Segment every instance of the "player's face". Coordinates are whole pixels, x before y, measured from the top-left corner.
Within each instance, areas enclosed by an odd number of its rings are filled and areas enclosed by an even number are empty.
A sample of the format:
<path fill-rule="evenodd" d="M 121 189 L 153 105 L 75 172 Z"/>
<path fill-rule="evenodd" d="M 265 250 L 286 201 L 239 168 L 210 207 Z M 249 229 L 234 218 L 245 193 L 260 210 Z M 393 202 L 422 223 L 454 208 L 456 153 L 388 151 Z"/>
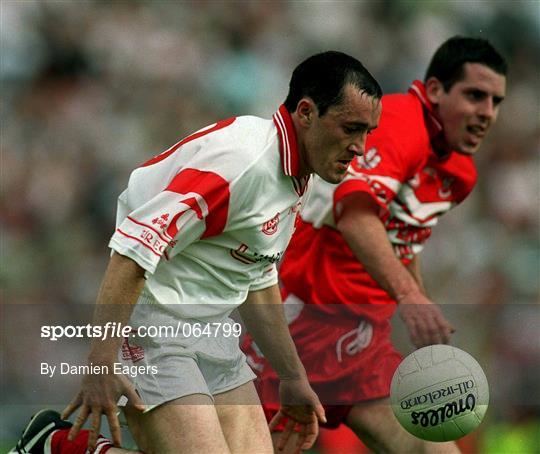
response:
<path fill-rule="evenodd" d="M 344 89 L 344 99 L 342 103 L 329 107 L 323 116 L 319 116 L 316 105 L 304 137 L 304 149 L 303 158 L 305 167 L 308 172 L 317 174 L 330 183 L 338 183 L 344 178 L 349 165 L 355 156 L 361 156 L 364 152 L 367 134 L 377 127 L 381 112 L 381 104 L 379 100 L 360 91 L 352 85 L 347 85 Z"/>
<path fill-rule="evenodd" d="M 478 149 L 487 133 L 496 120 L 498 115 L 500 104 L 505 97 L 506 78 L 484 65 L 477 63 L 465 63 L 464 68 L 464 78 L 454 83 L 447 93 L 437 79 L 430 79 L 427 83 L 427 93 L 442 123 L 446 141 L 450 148 L 459 152 L 467 154 L 474 154 Z"/>

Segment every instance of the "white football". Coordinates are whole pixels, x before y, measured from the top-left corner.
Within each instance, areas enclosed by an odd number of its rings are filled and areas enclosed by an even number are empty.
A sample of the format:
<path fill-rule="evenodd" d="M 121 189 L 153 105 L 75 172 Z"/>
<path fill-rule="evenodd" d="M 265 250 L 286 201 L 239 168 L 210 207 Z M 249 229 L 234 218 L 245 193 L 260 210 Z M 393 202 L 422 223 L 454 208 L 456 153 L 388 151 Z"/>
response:
<path fill-rule="evenodd" d="M 392 379 L 390 400 L 393 411 L 397 419 L 408 432 L 421 439 L 438 442 L 454 440 L 462 437 L 477 428 L 486 413 L 489 402 L 489 388 L 486 376 L 477 361 L 469 354 L 457 348 L 446 345 L 433 345 L 416 350 L 405 358 L 398 367 Z"/>

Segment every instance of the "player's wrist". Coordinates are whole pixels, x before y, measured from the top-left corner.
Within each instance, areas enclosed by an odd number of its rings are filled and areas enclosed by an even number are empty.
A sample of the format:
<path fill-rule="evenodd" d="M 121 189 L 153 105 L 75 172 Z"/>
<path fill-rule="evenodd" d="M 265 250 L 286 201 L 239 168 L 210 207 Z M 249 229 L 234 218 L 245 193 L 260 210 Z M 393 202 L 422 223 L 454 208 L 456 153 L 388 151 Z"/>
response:
<path fill-rule="evenodd" d="M 419 289 L 413 289 L 403 293 L 398 293 L 395 297 L 395 301 L 399 304 L 421 304 L 428 303 L 427 299 Z"/>
<path fill-rule="evenodd" d="M 87 360 L 88 364 L 91 364 L 97 366 L 112 366 L 117 360 L 117 350 L 112 352 L 92 350 L 88 355 Z"/>
<path fill-rule="evenodd" d="M 307 381 L 307 374 L 300 362 L 298 367 L 293 370 L 284 371 L 280 371 L 276 372 L 280 381 L 283 382 L 292 382 Z"/>
<path fill-rule="evenodd" d="M 302 381 L 307 380 L 307 379 L 305 372 L 302 376 L 302 374 L 294 375 L 282 375 L 278 374 L 278 379 L 282 382 L 287 382 L 285 383 L 294 382 L 298 382 Z"/>

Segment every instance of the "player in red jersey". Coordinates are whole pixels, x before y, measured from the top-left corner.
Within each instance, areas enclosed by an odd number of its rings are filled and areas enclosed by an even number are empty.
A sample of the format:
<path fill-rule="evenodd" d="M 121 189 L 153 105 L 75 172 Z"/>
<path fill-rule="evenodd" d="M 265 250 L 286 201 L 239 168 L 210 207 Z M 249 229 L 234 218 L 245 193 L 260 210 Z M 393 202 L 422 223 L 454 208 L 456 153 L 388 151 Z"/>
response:
<path fill-rule="evenodd" d="M 390 341 L 390 320 L 397 307 L 415 347 L 449 342 L 453 329 L 436 304 L 426 295 L 419 269 L 419 254 L 440 216 L 464 200 L 476 184 L 476 171 L 473 157 L 496 118 L 505 93 L 506 62 L 486 40 L 455 37 L 445 42 L 434 54 L 423 83 L 415 80 L 407 93 L 383 96 L 383 111 L 379 126 L 368 139 L 364 156 L 353 161 L 345 180 L 336 187 L 317 180 L 298 227 L 281 266 L 280 273 L 291 332 L 311 383 L 325 407 L 330 429 L 346 423 L 375 452 L 458 452 L 455 443 L 435 444 L 424 442 L 408 434 L 395 419 L 387 400 L 391 378 L 401 358 Z M 252 366 L 260 372 L 259 393 L 269 419 L 278 412 L 276 375 L 248 341 L 246 345 Z M 291 425 L 273 427 L 284 432 L 273 436 L 276 444 L 287 452 L 297 448 Z"/>

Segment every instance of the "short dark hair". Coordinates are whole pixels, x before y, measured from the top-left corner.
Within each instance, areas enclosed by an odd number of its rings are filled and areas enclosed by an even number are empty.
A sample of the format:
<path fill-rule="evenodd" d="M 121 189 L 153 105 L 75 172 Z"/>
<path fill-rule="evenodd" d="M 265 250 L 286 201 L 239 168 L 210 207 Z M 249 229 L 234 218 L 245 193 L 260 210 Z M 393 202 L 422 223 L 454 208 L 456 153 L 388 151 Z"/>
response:
<path fill-rule="evenodd" d="M 344 88 L 347 84 L 351 84 L 363 92 L 378 99 L 382 98 L 382 90 L 376 80 L 362 64 L 362 63 L 353 57 L 339 51 L 327 51 L 310 57 L 298 65 L 293 72 L 289 86 L 289 92 L 284 104 L 289 112 L 294 112 L 299 101 L 305 96 L 310 97 L 316 105 L 319 111 L 319 116 L 324 115 L 329 107 L 340 104 L 344 98 Z"/>
<path fill-rule="evenodd" d="M 507 64 L 505 60 L 491 44 L 486 39 L 458 36 L 454 36 L 442 44 L 435 53 L 428 67 L 424 80 L 425 81 L 432 77 L 436 78 L 443 84 L 445 91 L 449 92 L 453 84 L 463 79 L 464 75 L 464 67 L 465 63 L 479 63 L 488 67 L 499 74 L 506 76 L 507 72 Z"/>

